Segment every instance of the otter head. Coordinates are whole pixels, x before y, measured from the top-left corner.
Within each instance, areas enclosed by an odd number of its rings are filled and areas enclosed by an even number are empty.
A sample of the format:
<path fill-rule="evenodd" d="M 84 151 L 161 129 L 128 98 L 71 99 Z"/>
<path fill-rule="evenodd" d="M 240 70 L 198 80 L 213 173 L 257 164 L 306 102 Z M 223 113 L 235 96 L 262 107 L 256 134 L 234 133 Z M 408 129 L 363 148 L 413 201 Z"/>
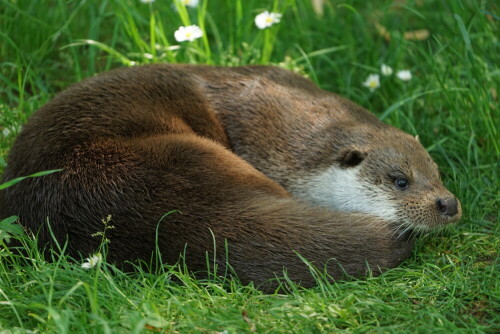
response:
<path fill-rule="evenodd" d="M 366 132 L 359 136 L 353 133 L 353 137 L 362 138 L 362 142 L 351 143 L 334 151 L 333 161 L 329 167 L 307 178 L 300 190 L 294 194 L 321 206 L 342 211 L 368 213 L 397 224 L 402 232 L 407 230 L 424 231 L 457 221 L 461 216 L 461 206 L 459 200 L 442 185 L 437 166 L 417 139 L 394 128 L 381 128 L 377 133 L 366 136 Z"/>

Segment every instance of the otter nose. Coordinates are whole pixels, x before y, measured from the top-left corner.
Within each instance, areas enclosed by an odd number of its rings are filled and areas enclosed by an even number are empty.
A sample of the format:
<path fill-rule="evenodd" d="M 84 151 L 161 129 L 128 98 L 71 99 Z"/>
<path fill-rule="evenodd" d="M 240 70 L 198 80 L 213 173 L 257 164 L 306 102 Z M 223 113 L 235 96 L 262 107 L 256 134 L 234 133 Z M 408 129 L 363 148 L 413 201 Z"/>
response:
<path fill-rule="evenodd" d="M 438 198 L 436 201 L 437 207 L 438 209 L 443 215 L 451 217 L 455 216 L 458 212 L 458 202 L 456 198 L 454 197 L 450 197 L 446 198 Z"/>

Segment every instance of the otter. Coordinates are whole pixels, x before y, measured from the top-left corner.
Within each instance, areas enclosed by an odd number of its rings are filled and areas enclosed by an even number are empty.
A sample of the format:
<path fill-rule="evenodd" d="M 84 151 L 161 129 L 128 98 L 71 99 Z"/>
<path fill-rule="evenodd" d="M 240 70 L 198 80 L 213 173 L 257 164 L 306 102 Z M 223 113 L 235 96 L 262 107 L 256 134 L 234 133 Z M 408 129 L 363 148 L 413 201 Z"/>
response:
<path fill-rule="evenodd" d="M 285 270 L 290 279 L 308 288 L 316 283 L 303 258 L 335 279 L 350 276 L 361 277 L 370 270 L 375 274 L 396 266 L 410 255 L 414 232 L 425 231 L 457 221 L 461 215 L 460 202 L 442 185 L 436 164 L 416 138 L 381 122 L 372 114 L 349 100 L 319 88 L 310 80 L 286 70 L 269 66 L 219 67 L 213 66 L 156 64 L 114 70 L 85 80 L 69 87 L 32 115 L 13 144 L 3 176 L 4 181 L 44 170 L 63 169 L 56 173 L 23 181 L 0 192 L 2 216 L 17 215 L 22 225 L 37 235 L 41 245 L 53 243 L 52 232 L 58 242 L 66 242 L 71 256 L 88 256 L 98 248 L 100 240 L 91 235 L 103 230 L 102 220 L 110 215 L 113 228 L 105 231 L 109 241 L 107 259 L 118 264 L 135 260 L 149 261 L 157 246 L 164 262 L 174 264 L 181 256 L 192 272 L 207 272 L 207 255 L 223 272 L 228 262 L 242 282 L 263 286 Z"/>

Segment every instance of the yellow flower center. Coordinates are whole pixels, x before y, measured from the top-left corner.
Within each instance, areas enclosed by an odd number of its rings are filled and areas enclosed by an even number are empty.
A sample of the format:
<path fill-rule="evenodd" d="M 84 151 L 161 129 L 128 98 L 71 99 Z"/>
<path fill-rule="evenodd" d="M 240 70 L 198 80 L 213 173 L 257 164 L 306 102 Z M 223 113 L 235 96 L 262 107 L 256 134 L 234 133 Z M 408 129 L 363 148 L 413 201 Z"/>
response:
<path fill-rule="evenodd" d="M 272 23 L 273 21 L 274 20 L 270 17 L 267 17 L 266 20 L 267 23 Z"/>

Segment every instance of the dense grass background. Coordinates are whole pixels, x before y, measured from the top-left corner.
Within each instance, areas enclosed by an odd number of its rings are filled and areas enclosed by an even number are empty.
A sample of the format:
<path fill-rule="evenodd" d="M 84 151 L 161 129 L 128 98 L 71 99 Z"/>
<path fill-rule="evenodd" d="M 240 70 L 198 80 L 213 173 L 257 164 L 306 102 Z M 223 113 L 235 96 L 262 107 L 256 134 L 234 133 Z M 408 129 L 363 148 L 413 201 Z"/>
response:
<path fill-rule="evenodd" d="M 320 283 L 317 289 L 303 290 L 288 282 L 285 294 L 265 295 L 249 286 L 215 280 L 197 282 L 180 267 L 166 267 L 154 274 L 143 270 L 125 274 L 105 263 L 87 271 L 56 250 L 47 258 L 36 250 L 33 239 L 23 238 L 29 257 L 12 254 L 6 246 L 5 231 L 0 234 L 0 332 L 13 333 L 91 332 L 104 333 L 190 332 L 227 333 L 252 332 L 347 332 L 476 333 L 500 331 L 499 248 L 499 106 L 497 94 L 500 80 L 499 7 L 494 1 L 436 0 L 326 1 L 324 16 L 316 16 L 309 1 L 202 0 L 196 9 L 172 8 L 172 0 L 157 0 L 151 4 L 143 4 L 139 0 L 65 1 L 0 0 L 0 173 L 16 134 L 29 115 L 45 103 L 58 91 L 78 80 L 115 67 L 154 62 L 182 62 L 233 65 L 253 63 L 274 63 L 306 74 L 324 88 L 341 94 L 367 107 L 387 122 L 418 136 L 440 166 L 445 185 L 461 199 L 464 215 L 461 223 L 438 236 L 429 236 L 418 241 L 414 255 L 401 266 L 379 277 L 350 282 Z M 402 82 L 393 76 L 381 78 L 381 87 L 372 93 L 361 84 L 370 73 L 378 73 L 382 62 L 396 69 L 410 69 L 414 76 L 410 82 Z M 176 43 L 172 35 L 179 25 L 190 22 L 200 25 L 206 32 L 205 37 L 192 43 Z M 258 30 L 252 21 L 257 13 L 272 9 L 283 13 L 282 22 L 265 31 Z M 431 36 L 422 40 L 405 40 L 404 32 L 426 28 Z M 15 234 L 16 228 L 4 221 L 2 226 Z M 388 34 L 379 33 L 382 26 Z"/>

